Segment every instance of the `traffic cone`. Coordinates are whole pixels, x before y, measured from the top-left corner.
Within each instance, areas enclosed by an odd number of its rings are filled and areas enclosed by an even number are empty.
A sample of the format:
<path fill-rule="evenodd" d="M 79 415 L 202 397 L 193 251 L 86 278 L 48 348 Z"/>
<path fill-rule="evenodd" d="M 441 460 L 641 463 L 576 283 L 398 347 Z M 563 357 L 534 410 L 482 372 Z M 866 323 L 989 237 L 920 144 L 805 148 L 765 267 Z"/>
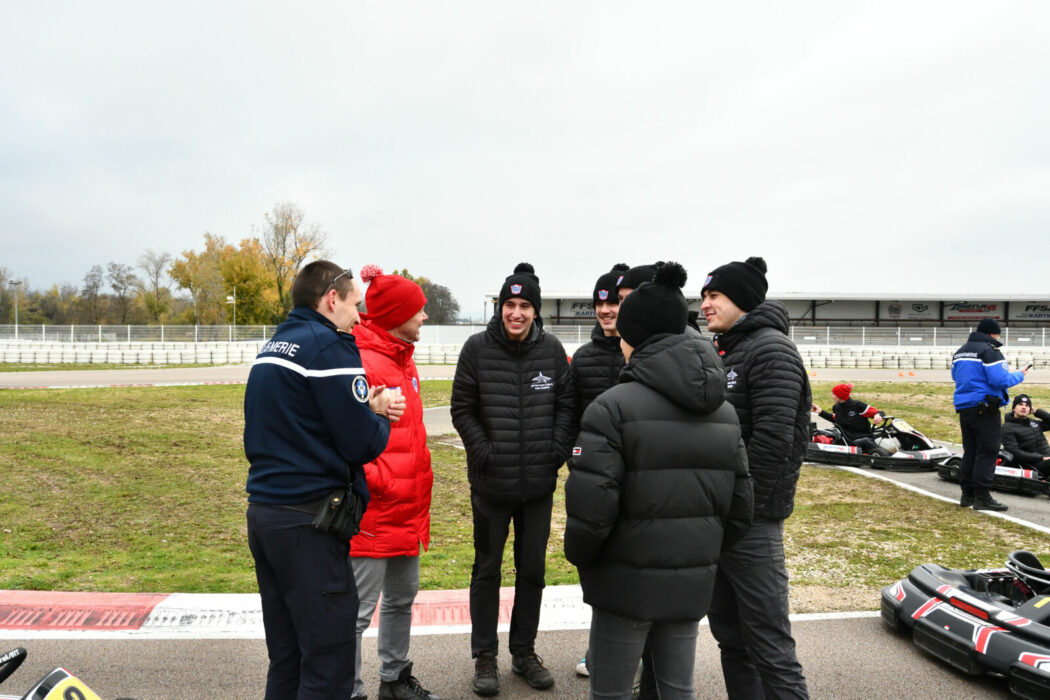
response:
<path fill-rule="evenodd" d="M 908 376 L 912 377 L 916 376 L 914 372 L 913 371 L 909 371 L 908 374 Z"/>
<path fill-rule="evenodd" d="M 899 371 L 898 374 L 899 377 L 904 377 L 904 373 L 901 371 Z"/>

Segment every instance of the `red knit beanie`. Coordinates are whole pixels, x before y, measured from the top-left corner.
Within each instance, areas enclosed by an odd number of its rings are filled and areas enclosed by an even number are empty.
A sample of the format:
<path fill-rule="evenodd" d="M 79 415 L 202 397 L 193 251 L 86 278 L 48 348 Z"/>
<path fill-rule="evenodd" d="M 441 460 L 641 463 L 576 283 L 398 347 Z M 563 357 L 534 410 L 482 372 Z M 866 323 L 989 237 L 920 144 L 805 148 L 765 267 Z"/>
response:
<path fill-rule="evenodd" d="M 419 284 L 398 275 L 385 275 L 380 267 L 375 265 L 367 265 L 361 268 L 360 275 L 361 281 L 369 285 L 365 295 L 365 304 L 367 312 L 362 314 L 362 318 L 370 321 L 386 331 L 396 328 L 410 319 L 426 305 L 426 298 Z"/>
<path fill-rule="evenodd" d="M 836 397 L 843 400 L 848 400 L 850 397 L 852 389 L 854 385 L 851 383 L 842 383 L 834 386 L 832 389 L 832 394 Z"/>

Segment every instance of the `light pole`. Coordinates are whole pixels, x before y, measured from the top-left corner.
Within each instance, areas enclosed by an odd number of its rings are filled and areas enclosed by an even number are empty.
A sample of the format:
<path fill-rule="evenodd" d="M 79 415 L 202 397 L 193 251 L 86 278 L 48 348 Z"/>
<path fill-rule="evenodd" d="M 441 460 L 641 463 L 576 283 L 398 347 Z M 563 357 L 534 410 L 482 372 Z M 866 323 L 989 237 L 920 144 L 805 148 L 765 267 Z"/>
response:
<path fill-rule="evenodd" d="M 233 304 L 233 325 L 231 335 L 231 341 L 236 340 L 236 285 L 233 288 L 233 296 L 226 296 L 226 304 Z"/>
<path fill-rule="evenodd" d="M 12 280 L 8 281 L 8 285 L 14 288 L 15 300 L 14 308 L 15 312 L 15 341 L 18 340 L 19 321 L 18 314 L 18 296 L 19 288 L 22 283 L 21 280 Z"/>

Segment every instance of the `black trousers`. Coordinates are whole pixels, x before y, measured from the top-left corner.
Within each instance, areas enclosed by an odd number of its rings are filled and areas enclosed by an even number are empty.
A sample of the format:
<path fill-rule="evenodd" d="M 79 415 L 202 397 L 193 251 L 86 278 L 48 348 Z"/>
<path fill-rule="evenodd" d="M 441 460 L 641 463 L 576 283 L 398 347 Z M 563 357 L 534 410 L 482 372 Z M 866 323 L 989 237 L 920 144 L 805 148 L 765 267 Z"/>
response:
<path fill-rule="evenodd" d="M 514 524 L 514 540 L 515 594 L 510 623 L 509 646 L 512 655 L 534 651 L 544 587 L 546 551 L 549 538 L 553 499 L 552 495 L 523 503 L 508 505 L 491 503 L 472 490 L 471 501 L 473 516 L 475 557 L 470 582 L 470 611 L 472 623 L 471 648 L 473 657 L 483 653 L 496 655 L 498 651 L 497 627 L 500 604 L 499 596 L 503 555 L 510 524 Z"/>
<path fill-rule="evenodd" d="M 320 533 L 311 527 L 312 515 L 278 507 L 250 504 L 246 510 L 249 547 L 255 560 L 256 574 L 260 592 L 269 663 L 265 700 L 348 700 L 353 688 L 358 596 L 349 558 L 349 542 L 327 533 Z"/>
<path fill-rule="evenodd" d="M 1001 420 L 999 410 L 992 409 L 983 414 L 979 413 L 977 408 L 966 408 L 958 411 L 964 451 L 960 468 L 962 494 L 969 496 L 988 493 L 992 486 L 1001 438 Z"/>

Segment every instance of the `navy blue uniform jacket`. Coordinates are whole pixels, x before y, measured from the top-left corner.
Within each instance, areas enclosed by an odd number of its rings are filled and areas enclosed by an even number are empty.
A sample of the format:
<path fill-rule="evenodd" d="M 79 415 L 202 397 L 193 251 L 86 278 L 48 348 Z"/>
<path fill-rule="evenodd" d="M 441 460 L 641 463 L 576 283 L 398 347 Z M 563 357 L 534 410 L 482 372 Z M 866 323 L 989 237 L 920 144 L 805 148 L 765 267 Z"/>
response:
<path fill-rule="evenodd" d="M 250 465 L 246 487 L 249 502 L 263 504 L 298 504 L 323 498 L 333 490 L 345 488 L 352 478 L 354 490 L 367 502 L 368 493 L 362 465 L 377 458 L 386 446 L 390 431 L 389 420 L 374 413 L 368 405 L 368 386 L 354 337 L 337 329 L 333 323 L 312 308 L 295 308 L 259 353 L 250 372 L 245 393 L 244 449 Z"/>

